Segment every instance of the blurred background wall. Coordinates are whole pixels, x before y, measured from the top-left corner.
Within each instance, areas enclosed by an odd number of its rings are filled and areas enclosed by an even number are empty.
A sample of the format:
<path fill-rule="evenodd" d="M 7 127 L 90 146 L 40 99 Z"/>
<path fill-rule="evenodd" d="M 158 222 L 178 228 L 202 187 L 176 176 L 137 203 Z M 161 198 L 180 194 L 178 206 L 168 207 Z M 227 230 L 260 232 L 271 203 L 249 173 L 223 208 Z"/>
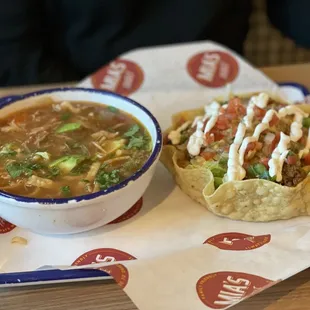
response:
<path fill-rule="evenodd" d="M 250 21 L 250 30 L 245 45 L 245 56 L 254 66 L 268 66 L 284 64 L 290 64 L 310 62 L 310 51 L 296 46 L 292 41 L 283 37 L 280 32 L 273 27 L 269 22 L 266 13 L 266 0 L 253 0 L 253 12 Z"/>

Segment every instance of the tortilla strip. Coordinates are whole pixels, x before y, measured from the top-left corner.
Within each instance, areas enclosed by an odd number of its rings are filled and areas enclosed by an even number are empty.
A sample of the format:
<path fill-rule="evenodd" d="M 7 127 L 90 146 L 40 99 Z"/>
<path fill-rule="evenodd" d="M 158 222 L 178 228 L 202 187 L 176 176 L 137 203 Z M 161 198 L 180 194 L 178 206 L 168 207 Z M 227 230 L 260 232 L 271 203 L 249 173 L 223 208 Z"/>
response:
<path fill-rule="evenodd" d="M 172 145 L 165 145 L 162 152 L 161 161 L 174 177 L 175 180 L 183 192 L 194 200 L 203 205 L 210 211 L 216 215 L 236 220 L 240 220 L 254 222 L 265 222 L 277 220 L 288 219 L 299 216 L 310 215 L 310 175 L 295 187 L 287 187 L 267 180 L 259 179 L 253 179 L 238 181 L 231 181 L 223 184 L 215 190 L 213 175 L 209 169 L 203 168 L 198 168 L 192 169 L 182 168 L 179 164 L 186 154 Z M 173 124 L 172 129 L 177 128 L 181 121 L 193 120 L 195 116 L 204 114 L 202 109 L 197 110 L 185 111 L 173 116 Z M 303 104 L 298 106 L 306 112 L 310 114 L 310 105 Z M 278 102 L 283 102 L 281 99 L 269 96 Z M 239 97 L 248 97 L 254 94 L 248 95 L 239 95 Z M 171 132 L 171 127 L 166 133 Z"/>

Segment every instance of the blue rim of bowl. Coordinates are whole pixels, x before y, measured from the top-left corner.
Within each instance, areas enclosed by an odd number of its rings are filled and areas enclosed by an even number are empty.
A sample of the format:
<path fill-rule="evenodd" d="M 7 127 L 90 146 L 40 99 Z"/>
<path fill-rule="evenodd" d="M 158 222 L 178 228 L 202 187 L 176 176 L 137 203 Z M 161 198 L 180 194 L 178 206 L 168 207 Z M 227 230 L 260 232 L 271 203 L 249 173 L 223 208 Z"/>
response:
<path fill-rule="evenodd" d="M 130 98 L 108 91 L 90 88 L 72 87 L 65 87 L 61 88 L 52 88 L 15 96 L 15 95 L 0 98 L 0 110 L 5 107 L 18 101 L 37 96 L 47 94 L 51 94 L 56 92 L 77 91 L 107 95 L 121 99 L 140 109 L 151 118 L 156 130 L 155 146 L 150 156 L 141 169 L 140 169 L 134 174 L 120 183 L 111 187 L 106 190 L 102 190 L 98 192 L 90 194 L 66 198 L 53 198 L 49 199 L 33 198 L 11 194 L 0 190 L 0 197 L 9 198 L 19 202 L 30 203 L 48 204 L 53 205 L 66 204 L 72 202 L 76 202 L 87 201 L 102 196 L 108 195 L 125 187 L 131 182 L 136 180 L 146 172 L 153 164 L 159 155 L 162 147 L 162 132 L 159 123 L 150 111 L 140 104 Z"/>
<path fill-rule="evenodd" d="M 277 84 L 280 86 L 291 86 L 297 88 L 302 92 L 305 97 L 309 95 L 309 91 L 307 87 L 302 84 L 294 82 L 281 82 Z"/>

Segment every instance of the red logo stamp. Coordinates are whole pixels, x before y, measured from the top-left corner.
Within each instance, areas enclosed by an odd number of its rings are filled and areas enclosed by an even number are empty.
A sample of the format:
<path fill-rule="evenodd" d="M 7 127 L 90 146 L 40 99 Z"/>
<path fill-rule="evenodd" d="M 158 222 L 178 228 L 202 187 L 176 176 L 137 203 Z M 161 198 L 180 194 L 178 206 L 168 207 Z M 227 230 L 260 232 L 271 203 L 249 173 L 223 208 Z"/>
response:
<path fill-rule="evenodd" d="M 91 264 L 107 262 L 114 262 L 126 260 L 133 260 L 137 258 L 125 252 L 116 249 L 110 248 L 98 248 L 100 249 L 95 249 L 87 252 L 82 255 L 75 260 L 72 264 L 72 266 L 81 266 Z M 112 276 L 118 285 L 124 288 L 128 282 L 129 274 L 127 268 L 121 264 L 112 265 L 100 268 L 99 269 L 106 272 Z"/>
<path fill-rule="evenodd" d="M 91 76 L 91 80 L 94 87 L 95 88 L 106 90 L 118 93 L 122 95 L 126 96 L 138 90 L 142 84 L 144 79 L 144 75 L 143 71 L 141 67 L 135 63 L 131 61 L 122 59 L 116 59 L 96 72 Z"/>
<path fill-rule="evenodd" d="M 99 269 L 103 271 L 104 271 L 114 278 L 115 282 L 122 288 L 125 288 L 128 282 L 129 278 L 129 273 L 127 269 L 124 265 L 120 264 L 115 264 L 117 265 L 112 265 L 101 268 Z"/>
<path fill-rule="evenodd" d="M 213 309 L 223 309 L 238 303 L 244 299 L 256 294 L 261 291 L 277 283 L 279 281 L 272 281 L 256 275 L 238 272 L 218 272 L 205 275 L 201 277 L 197 283 L 196 288 L 200 300 L 207 306 Z"/>
<path fill-rule="evenodd" d="M 140 198 L 136 204 L 135 202 L 135 205 L 122 215 L 116 219 L 109 223 L 107 224 L 117 224 L 127 220 L 135 216 L 141 209 L 143 205 L 143 198 Z"/>
<path fill-rule="evenodd" d="M 13 230 L 16 226 L 6 221 L 0 217 L 0 234 L 4 234 L 9 232 Z"/>
<path fill-rule="evenodd" d="M 188 72 L 193 79 L 197 82 L 207 87 L 215 88 L 222 87 L 231 82 L 237 77 L 239 71 L 239 67 L 237 62 L 235 58 L 231 55 L 225 52 L 219 51 L 207 51 L 195 55 L 189 60 L 187 64 L 187 68 Z"/>
<path fill-rule="evenodd" d="M 206 240 L 203 244 L 209 244 L 223 250 L 241 251 L 244 250 L 252 250 L 261 247 L 266 244 L 270 242 L 271 238 L 271 234 L 265 235 L 254 236 L 246 234 L 234 232 L 224 233 L 213 236 Z"/>

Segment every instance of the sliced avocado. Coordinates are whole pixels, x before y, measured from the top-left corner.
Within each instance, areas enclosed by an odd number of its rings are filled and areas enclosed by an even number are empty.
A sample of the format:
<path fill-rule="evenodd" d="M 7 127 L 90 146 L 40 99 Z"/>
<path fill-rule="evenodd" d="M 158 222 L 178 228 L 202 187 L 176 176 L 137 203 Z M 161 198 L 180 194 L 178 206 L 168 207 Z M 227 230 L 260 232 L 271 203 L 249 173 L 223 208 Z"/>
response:
<path fill-rule="evenodd" d="M 58 159 L 52 162 L 49 166 L 50 168 L 57 167 L 64 173 L 68 173 L 73 169 L 79 164 L 87 158 L 85 156 L 77 155 L 68 155 L 70 156 L 65 156 Z"/>

